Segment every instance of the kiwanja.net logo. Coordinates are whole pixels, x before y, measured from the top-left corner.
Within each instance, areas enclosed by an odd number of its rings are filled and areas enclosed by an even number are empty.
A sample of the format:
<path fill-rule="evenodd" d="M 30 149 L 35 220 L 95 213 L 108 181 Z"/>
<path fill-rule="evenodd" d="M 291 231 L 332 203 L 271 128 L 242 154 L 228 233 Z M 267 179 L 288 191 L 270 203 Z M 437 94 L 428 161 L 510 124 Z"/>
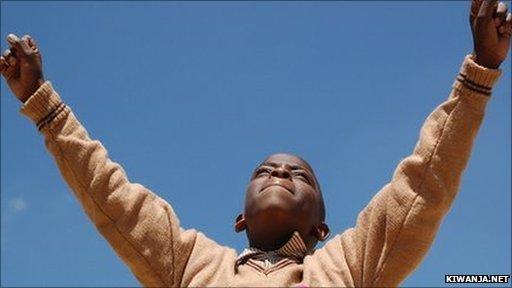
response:
<path fill-rule="evenodd" d="M 508 283 L 510 278 L 510 275 L 445 275 L 445 283 Z"/>

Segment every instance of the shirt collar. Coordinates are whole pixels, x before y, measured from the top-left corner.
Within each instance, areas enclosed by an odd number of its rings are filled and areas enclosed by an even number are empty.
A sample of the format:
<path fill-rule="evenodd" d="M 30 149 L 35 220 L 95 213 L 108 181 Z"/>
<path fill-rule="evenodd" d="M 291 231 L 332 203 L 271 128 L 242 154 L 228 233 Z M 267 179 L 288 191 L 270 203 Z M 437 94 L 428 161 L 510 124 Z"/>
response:
<path fill-rule="evenodd" d="M 265 258 L 268 256 L 276 256 L 280 258 L 290 258 L 298 261 L 302 260 L 305 256 L 307 252 L 306 246 L 299 233 L 296 231 L 288 241 L 282 247 L 277 250 L 271 251 L 263 251 L 257 248 L 253 247 L 246 248 L 238 257 L 235 265 L 238 266 L 243 263 L 249 259 L 254 258 Z"/>

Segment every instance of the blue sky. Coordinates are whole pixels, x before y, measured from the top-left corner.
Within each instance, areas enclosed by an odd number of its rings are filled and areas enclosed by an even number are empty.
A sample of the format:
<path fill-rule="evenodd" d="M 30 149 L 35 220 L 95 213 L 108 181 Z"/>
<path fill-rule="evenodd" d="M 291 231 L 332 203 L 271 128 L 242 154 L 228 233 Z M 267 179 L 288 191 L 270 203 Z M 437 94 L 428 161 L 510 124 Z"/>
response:
<path fill-rule="evenodd" d="M 72 108 L 93 137 L 102 141 L 115 161 L 121 163 L 132 181 L 142 183 L 172 204 L 185 228 L 196 228 L 222 244 L 242 250 L 246 243 L 245 235 L 233 233 L 233 220 L 242 209 L 245 186 L 254 166 L 270 153 L 285 151 L 301 155 L 312 164 L 322 186 L 327 208 L 327 220 L 333 232 L 339 233 L 353 225 L 358 213 L 389 179 L 399 161 L 411 153 L 423 121 L 432 110 L 446 98 L 464 56 L 472 50 L 472 42 L 467 17 L 470 2 L 191 2 L 9 2 L 1 1 L 1 50 L 6 48 L 5 36 L 9 33 L 31 34 L 38 42 L 43 54 L 45 75 Z M 33 124 L 18 112 L 20 105 L 1 81 L 1 286 L 134 286 L 139 284 L 90 223 L 62 179 Z M 459 195 L 446 218 L 430 251 L 418 269 L 404 282 L 403 286 L 444 286 L 444 274 L 511 274 L 511 113 L 510 62 L 503 63 L 503 75 L 496 88 L 462 183 Z"/>

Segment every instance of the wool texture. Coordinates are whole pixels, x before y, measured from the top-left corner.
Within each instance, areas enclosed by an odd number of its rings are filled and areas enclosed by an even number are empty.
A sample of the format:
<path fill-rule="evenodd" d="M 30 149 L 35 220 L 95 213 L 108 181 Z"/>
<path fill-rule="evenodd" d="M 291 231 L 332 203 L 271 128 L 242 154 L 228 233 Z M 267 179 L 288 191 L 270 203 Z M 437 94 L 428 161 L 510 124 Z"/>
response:
<path fill-rule="evenodd" d="M 256 269 L 247 261 L 234 269 L 238 254 L 234 249 L 220 245 L 194 229 L 183 229 L 171 205 L 140 184 L 130 182 L 121 166 L 110 159 L 101 142 L 92 139 L 70 108 L 61 99 L 49 81 L 42 85 L 21 108 L 21 112 L 35 122 L 44 137 L 46 147 L 53 156 L 64 178 L 92 222 L 130 269 L 142 285 L 154 287 L 253 286 L 305 287 L 330 286 L 386 287 L 397 286 L 416 268 L 429 249 L 445 214 L 449 209 L 459 188 L 462 174 L 468 162 L 475 137 L 481 124 L 492 87 L 501 74 L 500 70 L 490 69 L 477 65 L 468 54 L 465 59 L 447 100 L 441 104 L 429 115 L 420 131 L 419 139 L 411 155 L 401 161 L 390 180 L 360 213 L 354 226 L 335 236 L 322 247 L 306 255 L 302 262 L 290 261 L 275 264 L 276 269 L 266 270 Z"/>

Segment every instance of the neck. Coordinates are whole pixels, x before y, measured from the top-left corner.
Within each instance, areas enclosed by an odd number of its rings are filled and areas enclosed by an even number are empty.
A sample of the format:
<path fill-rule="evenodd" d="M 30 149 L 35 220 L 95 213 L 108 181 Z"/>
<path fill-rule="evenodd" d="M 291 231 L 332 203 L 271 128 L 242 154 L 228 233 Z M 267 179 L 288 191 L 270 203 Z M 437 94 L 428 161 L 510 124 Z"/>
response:
<path fill-rule="evenodd" d="M 266 227 L 265 231 L 257 231 L 260 233 L 252 233 L 248 229 L 247 234 L 249 241 L 250 248 L 251 247 L 257 248 L 263 251 L 272 251 L 277 250 L 286 244 L 290 239 L 295 231 L 270 231 L 273 230 L 278 230 L 276 229 L 271 229 L 275 227 Z"/>

